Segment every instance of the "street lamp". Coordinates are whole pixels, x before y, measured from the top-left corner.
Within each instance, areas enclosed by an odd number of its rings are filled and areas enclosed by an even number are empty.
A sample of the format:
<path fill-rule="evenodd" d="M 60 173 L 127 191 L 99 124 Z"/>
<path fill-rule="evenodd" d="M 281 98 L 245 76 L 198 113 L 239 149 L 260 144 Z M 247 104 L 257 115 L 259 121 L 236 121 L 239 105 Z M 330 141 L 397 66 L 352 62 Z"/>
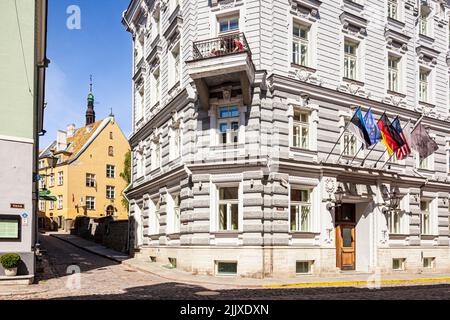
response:
<path fill-rule="evenodd" d="M 334 208 L 339 207 L 342 205 L 343 196 L 345 192 L 343 190 L 341 186 L 338 186 L 334 194 L 336 200 L 332 201 L 330 200 L 327 204 L 327 210 L 330 210 Z M 332 205 L 332 202 L 335 202 L 334 203 L 334 205 Z"/>
<path fill-rule="evenodd" d="M 393 191 L 389 198 L 389 204 L 388 206 L 390 210 L 395 210 L 399 207 L 400 203 L 400 197 L 398 196 L 396 191 Z"/>

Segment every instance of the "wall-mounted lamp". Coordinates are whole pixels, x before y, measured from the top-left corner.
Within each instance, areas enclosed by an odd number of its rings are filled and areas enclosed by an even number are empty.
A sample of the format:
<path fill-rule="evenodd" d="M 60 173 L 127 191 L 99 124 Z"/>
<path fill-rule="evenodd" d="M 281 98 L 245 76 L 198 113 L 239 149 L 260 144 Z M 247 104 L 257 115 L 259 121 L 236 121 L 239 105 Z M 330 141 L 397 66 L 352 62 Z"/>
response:
<path fill-rule="evenodd" d="M 342 205 L 343 196 L 345 192 L 343 190 L 341 186 L 338 186 L 334 194 L 335 198 L 334 202 L 330 200 L 327 204 L 327 210 L 330 210 L 334 208 L 338 207 Z M 333 202 L 334 204 L 334 205 L 332 204 Z"/>
<path fill-rule="evenodd" d="M 202 188 L 202 181 L 200 181 L 199 184 L 199 190 L 203 189 Z"/>

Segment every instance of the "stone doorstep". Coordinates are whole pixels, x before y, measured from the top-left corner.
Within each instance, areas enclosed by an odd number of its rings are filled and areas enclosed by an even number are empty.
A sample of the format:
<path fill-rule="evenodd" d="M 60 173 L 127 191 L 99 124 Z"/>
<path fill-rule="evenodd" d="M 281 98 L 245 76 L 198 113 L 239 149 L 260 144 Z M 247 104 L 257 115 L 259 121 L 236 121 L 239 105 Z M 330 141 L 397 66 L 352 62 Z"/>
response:
<path fill-rule="evenodd" d="M 4 276 L 0 276 L 0 286 L 5 285 L 30 285 L 33 283 L 34 279 L 34 275 L 23 275 L 21 276 L 16 276 L 12 277 Z"/>

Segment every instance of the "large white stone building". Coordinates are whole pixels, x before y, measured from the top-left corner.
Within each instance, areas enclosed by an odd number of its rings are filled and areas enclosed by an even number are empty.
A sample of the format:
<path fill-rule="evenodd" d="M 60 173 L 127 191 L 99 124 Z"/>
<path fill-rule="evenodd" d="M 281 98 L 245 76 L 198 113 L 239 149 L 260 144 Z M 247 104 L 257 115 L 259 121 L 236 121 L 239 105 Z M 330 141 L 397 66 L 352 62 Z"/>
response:
<path fill-rule="evenodd" d="M 141 259 L 172 264 L 178 268 L 198 274 L 234 274 L 247 277 L 289 277 L 301 274 L 331 274 L 349 270 L 371 273 L 450 271 L 449 226 L 449 152 L 450 148 L 449 69 L 447 54 L 449 47 L 449 6 L 445 1 L 393 0 L 132 0 L 123 17 L 123 23 L 134 39 L 133 83 L 132 184 L 127 192 L 135 225 L 135 246 Z M 391 120 L 398 116 L 403 124 L 415 125 L 420 118 L 440 148 L 428 158 L 420 162 L 415 152 L 405 160 L 389 159 L 383 144 L 378 143 L 373 151 L 360 149 L 359 142 L 349 133 L 342 134 L 357 105 L 366 113 L 370 107 L 377 120 L 385 111 Z"/>

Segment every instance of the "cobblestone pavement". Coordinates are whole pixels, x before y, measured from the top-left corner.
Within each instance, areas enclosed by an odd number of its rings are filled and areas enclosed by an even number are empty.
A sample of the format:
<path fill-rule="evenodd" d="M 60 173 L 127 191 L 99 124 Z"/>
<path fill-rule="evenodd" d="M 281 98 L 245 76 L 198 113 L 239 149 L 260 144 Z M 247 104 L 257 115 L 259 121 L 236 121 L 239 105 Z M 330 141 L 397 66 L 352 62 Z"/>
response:
<path fill-rule="evenodd" d="M 157 276 L 135 270 L 77 248 L 67 243 L 49 236 L 41 235 L 42 248 L 48 251 L 44 260 L 44 272 L 38 276 L 38 283 L 29 287 L 20 294 L 16 292 L 12 295 L 8 293 L 8 288 L 0 287 L 0 299 L 175 299 L 179 300 L 194 299 L 218 299 L 223 300 L 246 299 L 256 300 L 265 299 L 271 300 L 288 299 L 306 300 L 357 299 L 450 299 L 450 284 L 431 285 L 400 286 L 378 289 L 348 287 L 334 288 L 294 288 L 272 289 L 244 289 L 227 286 L 211 285 L 204 285 L 170 282 Z M 67 267 L 76 265 L 81 269 L 80 288 L 76 289 L 76 282 L 71 282 L 74 289 L 69 289 L 67 285 L 72 277 L 67 275 Z"/>

